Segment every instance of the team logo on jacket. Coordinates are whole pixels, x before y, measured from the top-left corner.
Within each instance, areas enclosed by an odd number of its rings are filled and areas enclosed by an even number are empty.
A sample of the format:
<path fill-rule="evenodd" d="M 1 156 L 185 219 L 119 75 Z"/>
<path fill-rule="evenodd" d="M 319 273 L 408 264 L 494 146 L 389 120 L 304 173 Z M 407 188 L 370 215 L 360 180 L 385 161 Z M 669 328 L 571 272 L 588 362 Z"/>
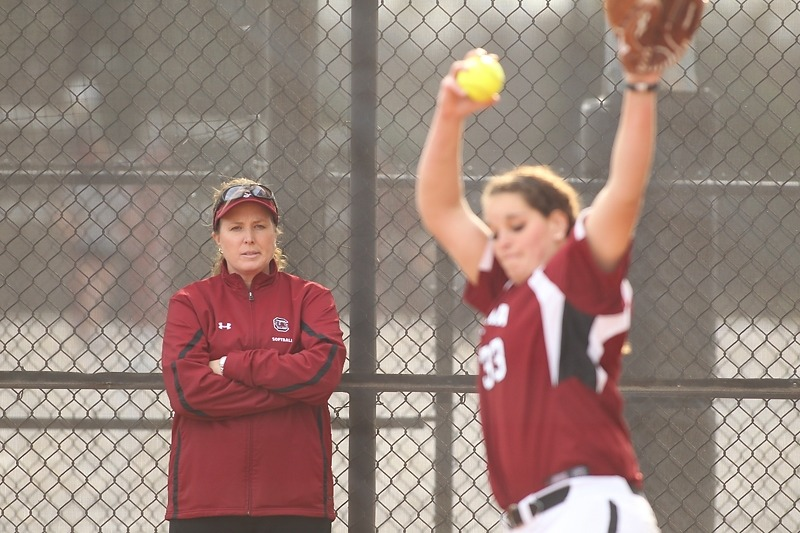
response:
<path fill-rule="evenodd" d="M 285 332 L 289 331 L 289 323 L 287 319 L 279 317 L 275 317 L 273 320 L 273 326 L 275 330 L 281 332 Z"/>
<path fill-rule="evenodd" d="M 223 330 L 231 330 L 233 325 L 229 322 L 218 322 L 218 329 Z"/>

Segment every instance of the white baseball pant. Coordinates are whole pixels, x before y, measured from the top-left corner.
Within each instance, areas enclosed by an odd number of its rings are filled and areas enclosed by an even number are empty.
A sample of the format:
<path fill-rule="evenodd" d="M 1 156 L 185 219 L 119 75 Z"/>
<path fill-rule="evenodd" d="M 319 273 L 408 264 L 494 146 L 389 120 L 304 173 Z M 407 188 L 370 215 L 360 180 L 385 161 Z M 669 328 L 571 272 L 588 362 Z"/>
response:
<path fill-rule="evenodd" d="M 565 533 L 569 532 L 592 533 L 660 533 L 652 507 L 645 497 L 633 491 L 625 479 L 617 476 L 578 476 L 561 481 L 526 497 L 518 503 L 519 515 L 523 523 L 514 528 L 504 522 L 504 531 L 516 533 Z M 536 509 L 536 499 L 569 486 L 566 497 L 562 502 L 534 514 L 531 510 L 531 503 Z"/>

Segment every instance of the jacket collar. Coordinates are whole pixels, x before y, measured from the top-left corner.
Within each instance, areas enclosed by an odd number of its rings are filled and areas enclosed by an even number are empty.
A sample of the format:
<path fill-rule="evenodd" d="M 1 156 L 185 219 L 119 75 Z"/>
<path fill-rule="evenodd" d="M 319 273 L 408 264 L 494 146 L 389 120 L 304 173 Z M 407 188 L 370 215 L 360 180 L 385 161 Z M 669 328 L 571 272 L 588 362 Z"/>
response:
<path fill-rule="evenodd" d="M 276 260 L 272 259 L 269 264 L 269 268 L 268 272 L 261 272 L 257 274 L 252 283 L 250 288 L 250 292 L 254 291 L 262 287 L 272 284 L 277 276 L 278 272 Z M 242 277 L 236 273 L 230 273 L 228 269 L 227 262 L 223 258 L 220 269 L 220 274 L 225 284 L 233 288 L 248 290 Z"/>

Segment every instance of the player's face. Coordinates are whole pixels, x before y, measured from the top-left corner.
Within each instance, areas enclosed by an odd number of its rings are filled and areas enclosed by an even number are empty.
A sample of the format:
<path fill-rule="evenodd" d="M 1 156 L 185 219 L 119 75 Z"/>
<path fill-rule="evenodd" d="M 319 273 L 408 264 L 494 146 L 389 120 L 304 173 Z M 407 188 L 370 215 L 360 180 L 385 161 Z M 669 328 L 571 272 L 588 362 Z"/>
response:
<path fill-rule="evenodd" d="M 218 232 L 213 234 L 213 238 L 220 248 L 227 263 L 229 272 L 240 274 L 248 285 L 258 273 L 267 271 L 269 264 L 273 257 L 277 244 L 277 232 L 275 224 L 267 208 L 255 202 L 244 202 L 234 207 L 220 219 Z"/>
<path fill-rule="evenodd" d="M 558 248 L 563 241 L 565 231 L 562 216 L 557 212 L 547 217 L 527 204 L 521 195 L 514 193 L 497 193 L 485 199 L 483 207 L 485 219 L 494 236 L 493 244 L 495 256 L 509 279 L 514 283 L 522 283 L 530 277 L 536 268 L 544 264 Z"/>

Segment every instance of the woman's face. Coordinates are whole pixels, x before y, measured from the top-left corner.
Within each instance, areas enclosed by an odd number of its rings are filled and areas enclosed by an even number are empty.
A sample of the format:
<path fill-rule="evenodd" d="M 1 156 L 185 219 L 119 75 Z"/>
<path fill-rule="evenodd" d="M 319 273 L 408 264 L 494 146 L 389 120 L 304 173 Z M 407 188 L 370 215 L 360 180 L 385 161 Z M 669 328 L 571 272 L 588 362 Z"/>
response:
<path fill-rule="evenodd" d="M 273 258 L 277 243 L 277 230 L 270 212 L 267 208 L 255 202 L 244 202 L 235 206 L 219 220 L 219 230 L 211 234 L 219 247 L 226 262 L 230 273 L 237 273 L 243 278 L 248 287 L 257 274 L 268 270 L 268 266 Z"/>
<path fill-rule="evenodd" d="M 548 216 L 531 207 L 519 193 L 495 193 L 484 199 L 483 210 L 485 221 L 493 234 L 494 254 L 509 279 L 515 284 L 525 282 L 538 267 L 546 263 L 564 241 L 566 235 L 567 221 L 566 215 L 556 210 Z"/>

